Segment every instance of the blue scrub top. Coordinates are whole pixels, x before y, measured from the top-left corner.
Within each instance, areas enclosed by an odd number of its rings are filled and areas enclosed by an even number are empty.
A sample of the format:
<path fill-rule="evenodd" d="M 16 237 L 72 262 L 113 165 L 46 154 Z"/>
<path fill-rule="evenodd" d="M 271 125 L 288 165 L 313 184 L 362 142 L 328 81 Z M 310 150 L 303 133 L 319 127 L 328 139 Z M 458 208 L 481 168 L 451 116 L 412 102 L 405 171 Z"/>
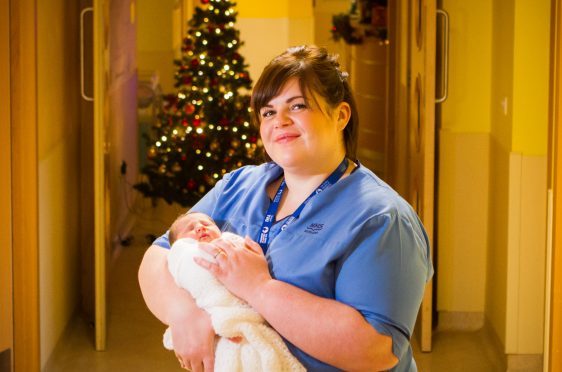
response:
<path fill-rule="evenodd" d="M 319 296 L 337 300 L 358 310 L 378 332 L 391 336 L 393 340 L 393 351 L 400 361 L 393 371 L 417 371 L 409 342 L 426 283 L 433 274 L 428 238 L 419 219 L 408 203 L 371 171 L 360 165 L 353 172 L 310 200 L 297 220 L 280 233 L 281 223 L 277 222 L 271 229 L 270 244 L 266 254 L 272 276 L 276 279 L 289 283 Z M 282 169 L 274 163 L 266 163 L 259 166 L 246 166 L 226 175 L 190 210 L 204 213 L 212 217 L 222 230 L 257 240 L 270 200 L 266 191 L 267 185 L 282 176 Z M 336 371 L 338 370 L 312 357 L 286 341 L 290 350 L 309 371 Z M 155 240 L 154 245 L 169 248 L 167 233 Z"/>

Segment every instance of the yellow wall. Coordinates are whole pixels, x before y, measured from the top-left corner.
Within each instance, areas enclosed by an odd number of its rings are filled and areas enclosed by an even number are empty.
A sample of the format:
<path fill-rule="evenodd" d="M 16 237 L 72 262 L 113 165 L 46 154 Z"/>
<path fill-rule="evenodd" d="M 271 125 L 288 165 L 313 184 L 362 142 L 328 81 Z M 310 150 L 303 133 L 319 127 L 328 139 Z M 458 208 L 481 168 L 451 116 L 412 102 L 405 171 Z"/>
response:
<path fill-rule="evenodd" d="M 310 18 L 312 15 L 312 6 L 311 2 L 304 2 L 301 0 L 282 0 L 278 1 L 248 0 L 237 0 L 237 7 L 240 17 L 249 18 L 296 18 L 305 17 Z"/>
<path fill-rule="evenodd" d="M 252 0 L 239 0 L 237 4 L 238 16 L 238 27 L 240 31 L 240 37 L 244 44 L 240 49 L 240 53 L 245 57 L 248 64 L 250 75 L 254 81 L 258 79 L 265 65 L 274 57 L 281 53 L 290 46 L 314 43 L 314 25 L 312 13 L 312 2 L 305 2 L 293 0 L 268 1 Z"/>
<path fill-rule="evenodd" d="M 465 1 L 443 0 L 443 8 L 450 14 L 449 91 L 449 97 L 446 104 L 442 105 L 442 128 L 453 132 L 472 133 L 488 133 L 490 129 L 490 102 L 491 68 L 490 64 L 492 51 L 490 36 L 492 24 L 491 2 L 487 0 Z"/>
<path fill-rule="evenodd" d="M 549 94 L 549 58 L 550 36 L 550 1 L 516 0 L 515 17 L 514 73 L 513 100 L 513 127 L 512 150 L 527 155 L 546 155 L 547 147 L 548 114 Z"/>
<path fill-rule="evenodd" d="M 451 18 L 451 37 L 449 98 L 442 106 L 442 124 L 440 135 L 438 270 L 438 310 L 457 312 L 483 312 L 508 354 L 540 354 L 542 350 L 545 248 L 546 153 L 547 147 L 550 1 L 519 0 L 513 3 L 499 0 L 470 3 L 444 0 L 444 6 Z"/>
<path fill-rule="evenodd" d="M 173 41 L 173 24 L 172 19 L 174 6 L 177 0 L 137 0 L 136 3 L 137 52 L 138 68 L 141 74 L 147 71 L 152 72 L 157 71 L 162 88 L 165 92 L 169 92 L 173 91 L 175 67 L 173 63 L 174 56 Z"/>
<path fill-rule="evenodd" d="M 79 11 L 75 3 L 69 3 L 63 0 L 37 3 L 38 11 L 38 52 L 37 80 L 38 113 L 39 213 L 39 238 L 40 318 L 41 365 L 44 366 L 79 302 L 79 211 L 79 152 L 78 148 L 80 125 L 79 109 L 80 105 L 78 63 L 78 25 Z"/>

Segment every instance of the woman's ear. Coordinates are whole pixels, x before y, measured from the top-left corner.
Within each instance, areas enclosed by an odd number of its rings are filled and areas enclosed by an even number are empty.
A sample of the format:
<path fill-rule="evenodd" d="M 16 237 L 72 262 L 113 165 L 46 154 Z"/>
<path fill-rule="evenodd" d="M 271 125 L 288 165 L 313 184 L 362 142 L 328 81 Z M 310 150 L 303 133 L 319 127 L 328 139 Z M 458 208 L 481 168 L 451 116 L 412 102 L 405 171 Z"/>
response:
<path fill-rule="evenodd" d="M 336 110 L 337 116 L 337 120 L 338 130 L 343 131 L 345 128 L 350 119 L 351 115 L 351 109 L 349 103 L 345 102 L 341 102 L 338 106 Z"/>

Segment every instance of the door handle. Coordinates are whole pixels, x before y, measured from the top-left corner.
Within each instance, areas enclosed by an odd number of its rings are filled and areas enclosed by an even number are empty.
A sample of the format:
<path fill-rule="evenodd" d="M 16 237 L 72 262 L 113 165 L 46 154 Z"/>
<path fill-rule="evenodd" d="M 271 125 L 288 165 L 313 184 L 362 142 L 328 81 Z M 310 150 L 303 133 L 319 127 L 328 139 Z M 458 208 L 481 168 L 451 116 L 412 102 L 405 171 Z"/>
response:
<path fill-rule="evenodd" d="M 81 95 L 84 100 L 92 102 L 94 100 L 93 97 L 86 95 L 84 85 L 84 17 L 86 13 L 91 12 L 93 13 L 93 7 L 87 7 L 82 10 L 80 16 L 80 79 Z"/>
<path fill-rule="evenodd" d="M 441 16 L 443 19 L 443 26 L 442 37 L 443 43 L 441 71 L 441 96 L 436 98 L 436 103 L 443 103 L 448 97 L 448 90 L 449 56 L 449 16 L 447 12 L 441 9 L 436 9 L 437 17 Z"/>

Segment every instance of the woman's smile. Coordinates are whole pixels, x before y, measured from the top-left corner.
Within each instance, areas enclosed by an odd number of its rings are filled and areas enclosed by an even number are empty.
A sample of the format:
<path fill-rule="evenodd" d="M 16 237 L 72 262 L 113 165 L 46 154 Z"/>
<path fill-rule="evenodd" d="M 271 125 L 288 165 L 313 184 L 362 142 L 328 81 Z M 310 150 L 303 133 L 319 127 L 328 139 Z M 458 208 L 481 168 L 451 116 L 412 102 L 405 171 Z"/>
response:
<path fill-rule="evenodd" d="M 281 144 L 285 144 L 293 142 L 295 140 L 300 137 L 300 134 L 296 133 L 281 133 L 276 136 L 274 140 L 277 143 Z"/>

